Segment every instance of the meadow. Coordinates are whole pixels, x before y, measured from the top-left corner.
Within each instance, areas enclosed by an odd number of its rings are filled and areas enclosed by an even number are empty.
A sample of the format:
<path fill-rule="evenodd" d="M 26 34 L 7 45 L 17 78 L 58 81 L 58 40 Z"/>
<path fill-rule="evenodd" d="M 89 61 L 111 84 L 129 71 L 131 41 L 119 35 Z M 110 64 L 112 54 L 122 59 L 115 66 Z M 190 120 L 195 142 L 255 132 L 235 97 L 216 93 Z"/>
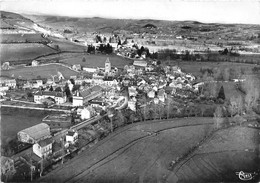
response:
<path fill-rule="evenodd" d="M 30 79 L 34 79 L 38 77 L 36 76 L 40 76 L 43 78 L 52 78 L 51 75 L 57 75 L 57 72 L 61 72 L 65 78 L 70 78 L 70 76 L 75 75 L 77 75 L 77 72 L 70 69 L 66 67 L 60 65 L 54 64 L 49 64 L 47 65 L 38 66 L 32 67 L 19 67 L 15 69 L 5 70 L 4 69 L 1 73 L 1 75 L 6 76 L 13 76 L 16 78 L 21 77 L 19 78 Z"/>
<path fill-rule="evenodd" d="M 189 118 L 187 119 L 177 119 L 166 121 L 154 121 L 139 123 L 122 128 L 99 142 L 92 148 L 85 151 L 63 166 L 53 171 L 42 179 L 43 182 L 55 181 L 64 182 L 66 181 L 73 182 L 81 181 L 86 182 L 101 182 L 105 180 L 109 182 L 137 182 L 141 180 L 145 182 L 152 182 L 156 180 L 154 171 L 166 172 L 170 162 L 185 153 L 199 141 L 202 140 L 205 134 L 212 129 L 212 119 L 208 118 Z M 151 181 L 146 181 L 147 176 L 154 180 Z M 151 135 L 154 131 L 159 133 Z M 192 125 L 186 127 L 184 125 Z"/>
<path fill-rule="evenodd" d="M 212 118 L 187 118 L 185 119 L 175 119 L 171 121 L 161 121 L 141 123 L 137 124 L 120 129 L 110 136 L 97 143 L 94 147 L 83 152 L 72 160 L 51 172 L 38 181 L 53 182 L 179 182 L 185 182 L 234 181 L 239 180 L 235 173 L 237 171 L 243 170 L 251 172 L 256 170 L 257 164 L 256 159 L 258 154 L 253 150 L 257 148 L 256 137 L 257 130 L 238 126 L 218 131 L 195 151 L 191 157 L 186 159 L 181 160 L 176 169 L 170 170 L 170 163 L 179 159 L 205 137 L 203 136 L 212 130 Z M 241 144 L 241 138 L 243 138 L 243 142 Z M 250 149 L 246 153 L 245 149 Z"/>
<path fill-rule="evenodd" d="M 49 41 L 47 40 L 40 35 L 42 34 L 38 34 L 39 33 L 35 34 L 1 34 L 1 43 L 46 43 Z"/>
<path fill-rule="evenodd" d="M 123 68 L 126 65 L 132 64 L 133 62 L 132 60 L 118 56 L 113 54 L 109 55 L 101 54 L 96 54 L 76 53 L 61 53 L 57 55 L 52 55 L 36 59 L 42 62 L 44 62 L 54 60 L 59 60 L 60 63 L 62 63 L 70 65 L 79 64 L 84 67 L 104 67 L 105 62 L 108 57 L 113 67 Z M 84 62 L 82 61 L 85 56 L 86 62 Z"/>
<path fill-rule="evenodd" d="M 7 61 L 9 62 L 24 61 L 31 61 L 37 57 L 43 55 L 51 54 L 56 52 L 55 50 L 49 47 L 42 44 L 34 43 L 22 43 L 20 44 L 0 44 L 1 56 L 1 61 L 2 63 Z"/>

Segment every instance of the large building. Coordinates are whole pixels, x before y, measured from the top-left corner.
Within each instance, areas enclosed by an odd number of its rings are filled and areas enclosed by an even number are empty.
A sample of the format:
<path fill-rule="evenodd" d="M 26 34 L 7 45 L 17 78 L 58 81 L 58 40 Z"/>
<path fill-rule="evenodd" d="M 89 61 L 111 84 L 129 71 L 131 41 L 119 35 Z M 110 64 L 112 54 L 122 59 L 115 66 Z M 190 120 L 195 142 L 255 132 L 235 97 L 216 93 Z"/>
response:
<path fill-rule="evenodd" d="M 45 123 L 40 123 L 40 124 L 27 128 L 18 132 L 17 136 L 19 141 L 27 143 L 33 144 L 39 141 L 49 137 L 51 135 L 50 132 L 50 126 Z"/>
<path fill-rule="evenodd" d="M 101 86 L 95 85 L 97 86 L 94 86 L 90 88 L 88 88 L 78 92 L 77 93 L 74 97 L 73 95 L 73 106 L 83 106 L 84 104 L 85 103 L 97 97 L 102 96 L 103 92 L 103 88 Z"/>

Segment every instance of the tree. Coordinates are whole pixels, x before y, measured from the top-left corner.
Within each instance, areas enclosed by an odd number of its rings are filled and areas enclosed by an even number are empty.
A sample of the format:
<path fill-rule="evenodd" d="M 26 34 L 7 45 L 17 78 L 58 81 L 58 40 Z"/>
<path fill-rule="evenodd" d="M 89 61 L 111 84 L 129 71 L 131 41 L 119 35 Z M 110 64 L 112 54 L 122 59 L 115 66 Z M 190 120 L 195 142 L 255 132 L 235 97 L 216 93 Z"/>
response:
<path fill-rule="evenodd" d="M 220 99 L 225 100 L 225 95 L 224 88 L 222 85 L 219 91 L 218 96 L 217 98 Z"/>
<path fill-rule="evenodd" d="M 52 86 L 52 84 L 49 90 L 49 91 L 53 91 L 54 90 Z"/>
<path fill-rule="evenodd" d="M 260 81 L 257 77 L 252 75 L 248 75 L 245 80 L 244 85 L 245 86 L 243 86 L 246 92 L 245 101 L 245 106 L 247 113 L 252 112 L 253 108 L 257 106 L 259 98 L 260 98 L 260 84 L 259 86 Z"/>

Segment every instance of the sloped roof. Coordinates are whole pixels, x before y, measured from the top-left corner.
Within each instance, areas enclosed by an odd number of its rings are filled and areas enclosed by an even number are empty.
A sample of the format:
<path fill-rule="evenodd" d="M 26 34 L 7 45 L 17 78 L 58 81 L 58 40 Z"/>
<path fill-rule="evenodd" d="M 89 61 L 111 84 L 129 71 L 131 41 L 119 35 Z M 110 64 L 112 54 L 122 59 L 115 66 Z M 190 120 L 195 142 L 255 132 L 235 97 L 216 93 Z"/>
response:
<path fill-rule="evenodd" d="M 21 131 L 19 131 L 27 134 L 32 137 L 32 138 L 36 140 L 46 136 L 49 136 L 50 134 L 50 127 L 45 123 L 41 123 L 37 125 L 35 125 L 33 126 L 25 129 Z"/>
<path fill-rule="evenodd" d="M 52 143 L 52 137 L 50 137 L 39 141 L 38 144 L 42 147 L 44 147 Z"/>
<path fill-rule="evenodd" d="M 64 97 L 65 95 L 65 93 L 61 92 L 47 91 L 39 91 L 34 94 L 35 95 L 41 95 L 39 96 L 45 95 L 59 97 Z"/>

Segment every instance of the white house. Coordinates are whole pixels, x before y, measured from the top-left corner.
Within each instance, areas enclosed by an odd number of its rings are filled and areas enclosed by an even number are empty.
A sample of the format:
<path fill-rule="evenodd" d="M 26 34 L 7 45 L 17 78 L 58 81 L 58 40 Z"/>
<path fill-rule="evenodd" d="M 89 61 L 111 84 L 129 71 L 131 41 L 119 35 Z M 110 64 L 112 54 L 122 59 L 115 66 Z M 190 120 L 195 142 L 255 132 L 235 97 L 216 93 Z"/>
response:
<path fill-rule="evenodd" d="M 85 120 L 91 118 L 91 112 L 86 108 L 85 108 L 81 110 L 80 115 L 82 120 Z"/>
<path fill-rule="evenodd" d="M 57 104 L 62 104 L 66 102 L 67 98 L 65 93 L 61 92 L 56 92 L 52 91 L 54 92 L 48 91 L 39 91 L 34 94 L 34 102 L 38 103 L 42 103 L 43 99 L 49 98 L 49 97 L 54 99 Z"/>
<path fill-rule="evenodd" d="M 39 64 L 39 62 L 35 60 L 33 60 L 31 64 L 33 66 L 38 66 Z"/>
<path fill-rule="evenodd" d="M 152 90 L 150 91 L 149 91 L 147 95 L 148 95 L 149 98 L 154 98 L 155 96 L 155 92 L 156 91 Z"/>
<path fill-rule="evenodd" d="M 45 159 L 47 157 L 52 154 L 52 144 L 53 142 L 51 137 L 49 138 L 47 138 L 43 140 L 41 140 L 33 145 L 33 152 L 38 156 L 41 158 Z"/>
<path fill-rule="evenodd" d="M 66 135 L 66 143 L 71 144 L 75 144 L 78 140 L 78 132 L 74 131 L 68 131 L 68 133 Z"/>
<path fill-rule="evenodd" d="M 83 67 L 82 69 L 87 72 L 93 73 L 98 71 L 96 70 L 98 69 L 94 68 Z"/>
<path fill-rule="evenodd" d="M 147 67 L 147 62 L 145 61 L 134 61 L 133 65 L 136 66 Z"/>

